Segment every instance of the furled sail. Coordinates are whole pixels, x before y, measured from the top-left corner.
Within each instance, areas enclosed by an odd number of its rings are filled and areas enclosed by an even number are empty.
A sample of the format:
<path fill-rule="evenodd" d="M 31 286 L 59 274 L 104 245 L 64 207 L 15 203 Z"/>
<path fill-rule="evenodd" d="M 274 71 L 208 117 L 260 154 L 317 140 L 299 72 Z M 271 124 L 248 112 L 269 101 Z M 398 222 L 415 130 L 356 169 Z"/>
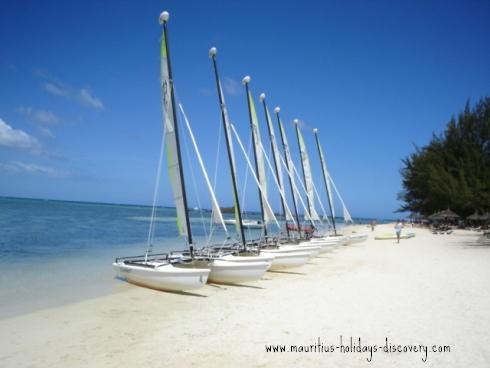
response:
<path fill-rule="evenodd" d="M 274 162 L 276 163 L 277 172 L 276 179 L 279 191 L 281 196 L 283 200 L 284 206 L 287 207 L 287 202 L 285 194 L 282 166 L 280 164 L 280 153 L 277 144 L 274 127 L 273 126 L 271 117 L 267 106 L 265 106 L 267 124 L 268 126 L 273 154 L 274 158 Z M 285 214 L 286 221 L 294 221 L 294 217 L 288 207 Z"/>
<path fill-rule="evenodd" d="M 300 150 L 301 159 L 303 167 L 305 186 L 308 198 L 309 210 L 311 217 L 315 220 L 321 220 L 315 208 L 315 200 L 310 162 L 302 134 L 298 126 L 297 128 L 298 139 Z"/>
<path fill-rule="evenodd" d="M 243 155 L 247 163 L 249 169 L 260 191 L 261 195 L 263 195 L 264 189 L 261 184 L 254 170 L 252 165 L 239 136 L 235 129 L 233 124 L 230 125 L 236 138 Z M 264 201 L 263 204 L 264 208 L 264 212 L 270 213 L 270 221 L 275 223 L 280 230 L 280 225 L 276 217 L 273 212 L 271 207 L 266 197 L 263 196 Z"/>
<path fill-rule="evenodd" d="M 291 171 L 291 175 L 295 175 L 295 176 L 297 180 L 300 184 L 301 185 L 302 193 L 304 192 L 307 196 L 309 201 L 307 190 L 293 162 L 292 164 Z M 309 216 L 310 211 L 309 207 L 304 206 L 305 214 L 305 220 L 312 221 L 321 221 L 319 218 L 318 214 L 315 209 L 313 216 L 316 212 L 316 214 L 315 218 Z M 300 193 L 298 189 L 298 198 L 302 198 Z M 312 185 L 315 190 L 315 188 L 314 183 L 312 181 Z"/>
<path fill-rule="evenodd" d="M 284 142 L 284 150 L 287 166 L 286 164 L 285 169 L 287 169 L 287 167 L 293 167 L 293 163 L 288 143 L 286 134 L 285 133 L 284 127 L 281 121 L 279 121 L 279 125 L 281 137 L 283 142 Z M 296 185 L 295 184 L 294 175 L 289 175 L 293 189 Z M 296 207 L 297 204 L 296 197 L 294 194 L 294 189 L 293 192 L 293 200 Z M 285 218 L 289 221 L 294 221 L 294 219 L 292 218 Z M 282 158 L 279 154 L 279 156 L 282 161 Z"/>
<path fill-rule="evenodd" d="M 267 187 L 267 183 L 263 153 L 261 149 L 261 139 L 259 125 L 255 107 L 252 95 L 250 90 L 248 90 L 248 97 L 249 101 L 250 111 L 252 122 L 252 133 L 254 137 L 256 159 L 258 172 L 257 173 L 261 189 L 260 191 L 263 203 L 268 201 Z M 267 223 L 272 221 L 275 217 L 273 212 L 270 206 L 264 206 L 264 221 Z"/>
<path fill-rule="evenodd" d="M 224 120 L 226 128 L 225 134 L 227 135 L 227 140 L 229 143 L 228 147 L 229 151 L 229 155 L 231 160 L 231 169 L 233 172 L 233 177 L 237 178 L 236 177 L 236 168 L 234 152 L 233 146 L 233 142 L 230 125 L 227 108 L 225 103 L 225 99 L 222 86 L 221 84 L 221 80 L 218 79 L 217 84 L 218 82 L 218 92 L 220 96 L 220 101 L 222 101 L 221 107 Z M 234 207 L 235 225 L 237 233 L 240 234 L 242 225 L 240 221 L 240 218 L 238 214 L 238 208 L 237 204 L 238 200 L 234 192 Z"/>
<path fill-rule="evenodd" d="M 286 163 L 282 157 L 281 158 L 281 162 L 288 175 L 291 180 L 293 192 L 294 197 L 298 199 L 304 211 L 304 216 L 307 221 L 314 222 L 314 220 L 310 217 L 309 212 L 306 205 L 305 204 L 294 180 L 294 172 L 291 172 L 291 169 L 296 170 L 293 162 L 292 161 L 289 170 Z M 301 179 L 300 182 L 301 184 Z"/>
<path fill-rule="evenodd" d="M 287 200 L 286 199 L 284 190 L 280 187 L 279 181 L 277 179 L 276 175 L 274 174 L 274 170 L 272 165 L 265 151 L 265 149 L 262 144 L 261 147 L 264 157 L 265 158 L 271 172 L 274 182 L 279 190 L 280 195 L 283 201 L 285 209 L 286 219 L 293 219 L 293 216 L 289 207 L 287 204 Z M 280 161 L 280 156 L 278 158 Z M 280 163 L 278 163 L 279 167 Z"/>
<path fill-rule="evenodd" d="M 318 143 L 318 144 L 320 156 L 321 161 L 322 169 L 324 173 L 324 177 L 326 178 L 326 182 L 328 198 L 332 214 L 332 218 L 335 218 L 335 210 L 333 204 L 331 182 L 329 174 L 324 157 L 322 148 L 319 142 Z"/>
<path fill-rule="evenodd" d="M 162 105 L 164 112 L 165 138 L 165 145 L 168 173 L 170 178 L 174 201 L 177 214 L 177 225 L 180 236 L 189 237 L 186 224 L 188 214 L 183 194 L 183 180 L 181 176 L 181 166 L 178 143 L 176 133 L 176 128 L 175 113 L 172 102 L 173 88 L 173 82 L 170 78 L 169 60 L 168 59 L 165 33 L 163 31 L 161 41 L 161 81 Z"/>

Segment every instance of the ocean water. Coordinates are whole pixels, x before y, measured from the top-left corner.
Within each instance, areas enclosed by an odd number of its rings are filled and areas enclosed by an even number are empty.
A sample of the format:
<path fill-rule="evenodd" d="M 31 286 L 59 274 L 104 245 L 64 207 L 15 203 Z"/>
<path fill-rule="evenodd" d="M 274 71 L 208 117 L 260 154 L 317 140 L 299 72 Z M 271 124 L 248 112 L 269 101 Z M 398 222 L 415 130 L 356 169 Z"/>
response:
<path fill-rule="evenodd" d="M 144 254 L 151 213 L 151 208 L 147 206 L 119 205 L 0 197 L 0 302 L 0 319 L 14 315 L 115 292 L 128 285 L 115 278 L 111 265 L 116 257 Z M 185 249 L 185 241 L 178 236 L 175 217 L 175 208 L 157 208 L 154 248 L 155 252 Z M 209 213 L 205 212 L 201 218 L 201 211 L 190 211 L 194 238 L 198 246 L 206 243 L 210 222 Z M 213 239 L 222 240 L 225 236 L 223 231 L 215 228 Z M 248 234 L 249 238 L 259 236 L 257 232 Z M 245 216 L 250 219 L 259 218 L 254 214 Z"/>
<path fill-rule="evenodd" d="M 0 318 L 105 294 L 116 291 L 121 282 L 115 279 L 111 264 L 116 257 L 143 254 L 145 250 L 151 212 L 151 208 L 146 206 L 117 205 L 13 198 L 0 197 L 0 301 Z M 159 252 L 172 250 L 185 249 L 185 241 L 178 237 L 174 208 L 158 208 L 155 232 L 154 251 Z M 191 211 L 191 221 L 197 242 L 202 244 L 206 240 L 206 236 L 199 211 Z M 223 232 L 216 228 L 216 237 L 223 237 Z M 205 219 L 209 225 L 209 213 Z"/>

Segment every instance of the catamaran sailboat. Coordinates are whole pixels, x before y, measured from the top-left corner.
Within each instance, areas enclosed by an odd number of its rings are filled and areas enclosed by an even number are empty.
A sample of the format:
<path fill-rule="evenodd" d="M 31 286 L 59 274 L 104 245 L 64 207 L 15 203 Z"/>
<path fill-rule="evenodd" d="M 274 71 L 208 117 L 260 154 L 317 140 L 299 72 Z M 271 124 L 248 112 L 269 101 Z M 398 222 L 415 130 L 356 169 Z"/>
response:
<path fill-rule="evenodd" d="M 210 273 L 209 262 L 195 261 L 192 256 L 188 259 L 171 259 L 168 254 L 151 254 L 151 236 L 153 223 L 151 223 L 147 250 L 145 256 L 127 257 L 117 258 L 113 265 L 119 276 L 134 284 L 161 290 L 174 291 L 180 291 L 197 289 L 205 285 Z M 169 12 L 162 12 L 159 19 L 163 27 L 161 42 L 161 85 L 164 109 L 164 139 L 161 145 L 167 144 L 167 163 L 172 181 L 172 186 L 177 214 L 180 234 L 187 237 L 191 255 L 193 251 L 192 244 L 192 237 L 185 188 L 176 118 L 172 76 L 167 39 L 167 24 L 169 17 Z"/>

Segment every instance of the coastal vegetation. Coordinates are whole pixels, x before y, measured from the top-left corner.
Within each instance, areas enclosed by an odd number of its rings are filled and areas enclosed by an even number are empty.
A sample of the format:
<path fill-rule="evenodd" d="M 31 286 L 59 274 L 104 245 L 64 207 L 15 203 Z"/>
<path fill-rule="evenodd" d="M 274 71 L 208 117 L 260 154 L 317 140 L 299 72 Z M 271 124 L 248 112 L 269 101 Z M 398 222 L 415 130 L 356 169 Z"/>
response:
<path fill-rule="evenodd" d="M 468 101 L 465 108 L 456 118 L 452 117 L 443 133 L 433 135 L 429 143 L 423 147 L 415 147 L 415 152 L 402 160 L 403 166 L 401 172 L 403 189 L 399 194 L 398 198 L 404 202 L 398 211 L 408 211 L 425 215 L 429 215 L 440 210 L 450 209 L 461 216 L 466 217 L 476 212 L 483 213 L 490 211 L 490 97 L 484 97 L 472 107 Z"/>

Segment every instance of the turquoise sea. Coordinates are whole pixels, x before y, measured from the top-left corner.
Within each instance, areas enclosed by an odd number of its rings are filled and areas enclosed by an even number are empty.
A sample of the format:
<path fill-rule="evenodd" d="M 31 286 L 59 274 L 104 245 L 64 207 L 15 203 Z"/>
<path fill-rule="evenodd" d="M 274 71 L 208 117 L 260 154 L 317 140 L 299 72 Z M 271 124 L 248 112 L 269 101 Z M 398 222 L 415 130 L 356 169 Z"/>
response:
<path fill-rule="evenodd" d="M 0 302 L 0 318 L 14 315 L 114 292 L 122 282 L 115 279 L 111 264 L 115 257 L 144 254 L 152 207 L 144 206 L 107 204 L 0 197 Z M 175 218 L 175 208 L 158 208 L 155 235 L 154 252 L 185 249 L 185 241 L 178 237 Z M 199 246 L 206 242 L 210 221 L 208 212 L 190 211 L 194 236 Z M 215 228 L 214 239 L 223 239 L 224 231 Z M 253 214 L 246 218 L 259 218 Z"/>

